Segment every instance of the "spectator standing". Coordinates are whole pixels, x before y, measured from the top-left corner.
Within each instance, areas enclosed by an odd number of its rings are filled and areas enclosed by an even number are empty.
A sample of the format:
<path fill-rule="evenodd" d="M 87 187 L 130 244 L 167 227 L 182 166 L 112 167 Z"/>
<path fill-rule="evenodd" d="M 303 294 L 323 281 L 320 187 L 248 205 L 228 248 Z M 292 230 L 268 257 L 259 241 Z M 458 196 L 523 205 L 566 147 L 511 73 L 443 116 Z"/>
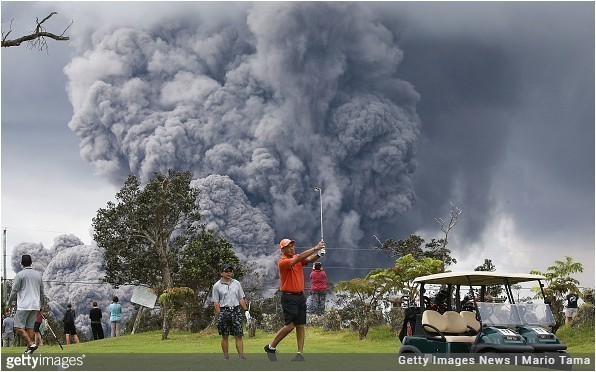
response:
<path fill-rule="evenodd" d="M 573 290 L 569 290 L 569 291 L 566 297 L 566 302 L 565 315 L 566 317 L 565 324 L 569 324 L 573 318 L 574 318 L 577 313 L 578 309 L 578 305 L 579 297 Z"/>
<path fill-rule="evenodd" d="M 270 361 L 277 361 L 276 346 L 296 327 L 296 335 L 298 352 L 292 361 L 304 361 L 303 352 L 305 337 L 306 311 L 306 298 L 304 295 L 304 281 L 303 266 L 315 261 L 325 254 L 325 243 L 321 240 L 316 246 L 305 251 L 298 255 L 295 252 L 295 240 L 283 239 L 280 243 L 280 247 L 282 255 L 278 263 L 278 267 L 280 279 L 281 303 L 284 316 L 285 325 L 278 331 L 271 343 L 265 345 L 264 349 Z"/>
<path fill-rule="evenodd" d="M 34 331 L 35 343 L 39 346 L 37 347 L 43 346 L 43 342 L 41 329 L 40 329 L 43 322 L 43 309 L 40 309 L 37 314 L 34 325 Z"/>
<path fill-rule="evenodd" d="M 97 302 L 95 300 L 92 304 L 93 308 L 90 311 L 89 318 L 90 316 L 91 327 L 93 338 L 94 340 L 103 339 L 104 337 L 104 333 L 101 321 L 102 317 L 102 313 L 98 306 Z"/>
<path fill-rule="evenodd" d="M 117 296 L 113 296 L 113 302 L 109 306 L 110 315 L 111 331 L 111 337 L 116 337 L 120 335 L 120 331 L 122 316 L 122 306 L 118 302 L 119 300 Z"/>
<path fill-rule="evenodd" d="M 242 311 L 245 315 L 248 322 L 251 318 L 248 311 L 244 293 L 240 282 L 232 278 L 233 272 L 233 267 L 229 264 L 224 264 L 221 268 L 221 279 L 214 284 L 212 291 L 212 298 L 217 318 L 217 323 L 218 333 L 222 336 L 221 345 L 222 350 L 225 359 L 229 359 L 229 340 L 228 342 L 229 335 L 233 335 L 235 339 L 236 350 L 240 359 L 245 359 L 243 349 Z"/>
<path fill-rule="evenodd" d="M 325 310 L 326 295 L 327 289 L 327 276 L 325 271 L 324 271 L 320 262 L 316 262 L 310 274 L 311 286 L 311 292 L 313 299 L 314 315 L 323 315 Z"/>
<path fill-rule="evenodd" d="M 76 314 L 74 309 L 72 309 L 72 305 L 70 303 L 67 305 L 67 309 L 62 320 L 64 325 L 64 331 L 66 343 L 69 346 L 71 342 L 71 335 L 73 338 L 75 343 L 79 344 L 79 339 L 76 330 L 75 324 Z"/>
<path fill-rule="evenodd" d="M 33 331 L 36 315 L 43 305 L 44 297 L 42 275 L 31 267 L 32 263 L 32 259 L 30 255 L 26 254 L 21 257 L 21 265 L 25 268 L 15 275 L 12 290 L 8 302 L 10 305 L 16 300 L 17 304 L 17 308 L 14 320 L 14 326 L 17 333 L 26 341 L 27 347 L 24 353 L 29 354 L 33 353 L 38 347 L 34 340 L 34 331 Z"/>
<path fill-rule="evenodd" d="M 6 347 L 10 347 L 14 345 L 14 319 L 10 316 L 10 312 L 7 307 L 5 314 L 6 315 L 2 322 L 2 344 Z"/>

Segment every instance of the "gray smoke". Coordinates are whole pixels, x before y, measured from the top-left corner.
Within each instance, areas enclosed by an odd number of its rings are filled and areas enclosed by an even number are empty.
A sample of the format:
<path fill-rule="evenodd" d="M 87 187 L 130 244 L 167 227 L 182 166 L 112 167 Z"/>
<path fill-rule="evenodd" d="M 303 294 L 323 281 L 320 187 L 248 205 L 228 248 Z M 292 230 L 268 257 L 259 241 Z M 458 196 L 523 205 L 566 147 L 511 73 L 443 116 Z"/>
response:
<path fill-rule="evenodd" d="M 80 332 L 91 338 L 89 312 L 92 307 L 92 302 L 96 300 L 103 314 L 102 323 L 105 332 L 108 336 L 110 328 L 108 307 L 114 295 L 118 296 L 123 308 L 123 317 L 125 322 L 132 314 L 133 307 L 130 301 L 133 286 L 125 286 L 115 289 L 107 283 L 102 282 L 106 270 L 102 266 L 102 249 L 95 245 L 84 245 L 75 235 L 62 235 L 55 238 L 54 244 L 50 249 L 46 249 L 41 243 L 22 243 L 13 249 L 12 258 L 12 266 L 15 272 L 22 270 L 20 263 L 22 254 L 31 254 L 33 262 L 33 268 L 41 272 L 43 276 L 45 294 L 48 299 L 51 311 L 56 320 L 60 321 L 65 313 L 67 304 L 71 303 L 76 313 L 75 325 Z"/>
<path fill-rule="evenodd" d="M 414 159 L 420 124 L 414 107 L 419 97 L 411 85 L 394 76 L 404 56 L 392 34 L 363 7 L 355 3 L 265 3 L 252 6 L 245 17 L 203 27 L 200 21 L 156 22 L 156 26 L 104 29 L 93 34 L 93 44 L 65 68 L 74 115 L 68 126 L 81 138 L 81 156 L 119 186 L 129 173 L 138 174 L 144 182 L 156 171 L 165 172 L 170 168 L 192 171 L 202 192 L 199 202 L 204 214 L 204 222 L 222 232 L 248 260 L 275 254 L 275 243 L 287 235 L 299 241 L 298 245 L 311 245 L 319 235 L 319 195 L 313 187 L 322 187 L 326 241 L 337 246 L 358 246 L 369 226 L 388 221 L 410 209 L 415 199 L 412 177 L 416 166 Z"/>

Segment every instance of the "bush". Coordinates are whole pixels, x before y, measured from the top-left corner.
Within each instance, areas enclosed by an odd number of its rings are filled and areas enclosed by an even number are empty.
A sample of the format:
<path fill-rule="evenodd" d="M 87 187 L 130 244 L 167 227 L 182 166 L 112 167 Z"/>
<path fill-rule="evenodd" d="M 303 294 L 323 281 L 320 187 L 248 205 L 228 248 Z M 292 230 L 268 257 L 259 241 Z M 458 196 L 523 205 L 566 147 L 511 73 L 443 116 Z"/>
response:
<path fill-rule="evenodd" d="M 273 333 L 277 332 L 280 328 L 284 326 L 284 322 L 282 314 L 277 313 L 275 314 L 262 314 L 262 322 L 256 326 L 268 333 Z"/>
<path fill-rule="evenodd" d="M 595 309 L 594 304 L 588 303 L 584 303 L 578 310 L 576 315 L 573 319 L 571 325 L 573 327 L 578 327 L 584 324 L 591 324 L 593 327 L 595 323 Z"/>
<path fill-rule="evenodd" d="M 387 316 L 387 322 L 391 327 L 392 331 L 397 333 L 400 332 L 403 325 L 404 320 L 405 316 L 405 312 L 404 309 L 398 306 L 394 306 L 390 311 Z"/>
<path fill-rule="evenodd" d="M 339 331 L 341 328 L 341 317 L 338 311 L 339 310 L 333 309 L 328 309 L 323 316 L 323 329 L 326 331 Z"/>
<path fill-rule="evenodd" d="M 320 315 L 311 314 L 307 314 L 307 323 L 308 325 L 318 327 L 322 327 L 324 323 L 324 315 L 318 316 Z"/>
<path fill-rule="evenodd" d="M 582 297 L 585 302 L 593 305 L 595 304 L 594 299 L 594 289 L 592 288 L 588 288 L 583 292 Z"/>

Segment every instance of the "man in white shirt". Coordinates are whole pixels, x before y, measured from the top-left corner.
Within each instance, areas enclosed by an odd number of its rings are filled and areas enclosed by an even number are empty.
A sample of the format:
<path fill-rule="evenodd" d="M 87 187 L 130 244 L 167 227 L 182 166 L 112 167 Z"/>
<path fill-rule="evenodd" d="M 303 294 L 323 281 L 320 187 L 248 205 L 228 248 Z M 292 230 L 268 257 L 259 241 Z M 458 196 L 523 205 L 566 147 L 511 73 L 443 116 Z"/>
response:
<path fill-rule="evenodd" d="M 221 345 L 225 360 L 229 359 L 228 348 L 228 336 L 233 335 L 236 340 L 236 348 L 240 359 L 245 359 L 243 348 L 242 312 L 243 310 L 248 322 L 251 318 L 245 300 L 245 296 L 240 282 L 232 278 L 233 272 L 233 267 L 229 264 L 223 264 L 221 270 L 221 279 L 214 284 L 212 292 L 212 298 L 217 318 L 217 326 L 219 334 L 222 336 Z"/>
<path fill-rule="evenodd" d="M 22 255 L 21 265 L 25 268 L 15 275 L 11 293 L 8 302 L 9 304 L 13 304 L 16 299 L 17 305 L 17 309 L 15 317 L 15 330 L 27 342 L 27 348 L 24 354 L 32 354 L 38 347 L 34 341 L 34 327 L 35 319 L 42 306 L 44 298 L 42 275 L 31 267 L 32 263 L 31 255 Z"/>

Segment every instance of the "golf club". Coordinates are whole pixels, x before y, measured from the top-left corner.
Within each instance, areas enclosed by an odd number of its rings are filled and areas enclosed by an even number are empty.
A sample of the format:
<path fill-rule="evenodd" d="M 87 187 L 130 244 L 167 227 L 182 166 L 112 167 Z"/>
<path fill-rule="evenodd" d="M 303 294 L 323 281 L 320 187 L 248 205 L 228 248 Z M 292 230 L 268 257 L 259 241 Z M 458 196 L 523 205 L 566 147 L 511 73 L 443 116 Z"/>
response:
<path fill-rule="evenodd" d="M 55 338 L 59 345 L 62 350 L 64 350 L 63 347 L 55 333 L 51 327 L 46 317 L 45 317 L 42 312 L 42 317 L 46 322 L 47 327 L 51 332 Z"/>
<path fill-rule="evenodd" d="M 315 187 L 315 191 L 318 191 L 320 196 L 320 213 L 321 231 L 321 240 L 325 240 L 323 238 L 323 209 L 322 196 L 322 192 L 321 188 L 317 187 Z"/>

